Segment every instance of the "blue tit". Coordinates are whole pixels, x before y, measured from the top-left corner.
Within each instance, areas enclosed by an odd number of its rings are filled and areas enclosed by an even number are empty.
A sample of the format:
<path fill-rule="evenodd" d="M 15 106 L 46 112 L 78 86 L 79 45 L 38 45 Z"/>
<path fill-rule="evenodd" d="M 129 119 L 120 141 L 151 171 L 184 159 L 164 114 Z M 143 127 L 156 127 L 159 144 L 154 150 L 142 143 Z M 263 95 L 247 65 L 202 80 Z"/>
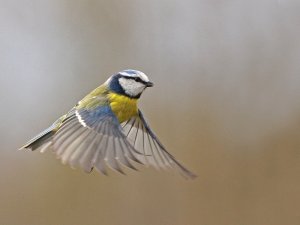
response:
<path fill-rule="evenodd" d="M 107 166 L 123 174 L 123 169 L 121 165 L 137 170 L 134 164 L 137 163 L 165 169 L 171 168 L 178 170 L 185 178 L 195 178 L 196 176 L 176 160 L 166 149 L 158 139 L 146 121 L 141 111 L 137 105 L 138 100 L 145 89 L 154 85 L 144 73 L 136 70 L 124 70 L 112 76 L 103 84 L 94 90 L 75 105 L 69 112 L 58 119 L 52 125 L 25 144 L 21 149 L 39 150 L 44 153 L 47 149 L 52 149 L 58 157 L 63 163 L 68 164 L 72 167 L 81 167 L 87 172 L 91 172 L 93 168 L 106 175 L 107 173 Z"/>

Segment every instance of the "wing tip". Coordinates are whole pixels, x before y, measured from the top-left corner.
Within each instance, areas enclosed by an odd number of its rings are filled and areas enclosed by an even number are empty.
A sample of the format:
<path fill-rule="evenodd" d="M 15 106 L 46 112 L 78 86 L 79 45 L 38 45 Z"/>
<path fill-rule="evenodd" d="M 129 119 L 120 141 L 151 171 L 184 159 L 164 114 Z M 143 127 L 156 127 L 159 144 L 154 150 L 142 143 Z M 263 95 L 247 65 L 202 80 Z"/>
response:
<path fill-rule="evenodd" d="M 194 180 L 199 176 L 194 173 L 190 171 L 187 171 L 189 172 L 184 174 L 184 178 L 188 180 Z"/>
<path fill-rule="evenodd" d="M 177 161 L 174 161 L 176 166 L 177 166 L 177 170 L 178 168 L 180 173 L 185 179 L 189 180 L 193 180 L 197 178 L 199 176 L 189 170 L 184 166 Z"/>

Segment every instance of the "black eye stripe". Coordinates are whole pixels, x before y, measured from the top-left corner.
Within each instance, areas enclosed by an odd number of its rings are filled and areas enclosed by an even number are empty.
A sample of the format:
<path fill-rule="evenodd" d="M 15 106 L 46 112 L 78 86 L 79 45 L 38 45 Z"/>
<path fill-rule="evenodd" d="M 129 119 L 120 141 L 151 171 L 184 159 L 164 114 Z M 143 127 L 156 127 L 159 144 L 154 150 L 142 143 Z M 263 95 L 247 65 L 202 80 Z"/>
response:
<path fill-rule="evenodd" d="M 127 79 L 131 79 L 137 81 L 135 82 L 139 82 L 144 84 L 148 83 L 144 81 L 139 77 L 134 77 L 126 76 L 122 76 L 125 77 Z"/>
<path fill-rule="evenodd" d="M 143 82 L 138 76 L 137 78 L 136 76 L 135 81 L 139 82 Z"/>

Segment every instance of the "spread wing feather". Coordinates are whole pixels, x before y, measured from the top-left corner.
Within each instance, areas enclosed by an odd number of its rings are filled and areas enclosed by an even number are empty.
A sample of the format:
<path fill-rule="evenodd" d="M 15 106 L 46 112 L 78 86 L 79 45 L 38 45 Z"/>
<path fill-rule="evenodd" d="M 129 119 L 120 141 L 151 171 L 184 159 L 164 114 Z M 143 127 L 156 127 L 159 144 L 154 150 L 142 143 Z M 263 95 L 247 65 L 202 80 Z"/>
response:
<path fill-rule="evenodd" d="M 138 158 L 139 153 L 126 138 L 117 119 L 109 106 L 99 106 L 93 110 L 83 109 L 77 109 L 67 118 L 54 136 L 52 141 L 54 150 L 63 163 L 67 163 L 74 167 L 79 166 L 83 168 L 86 172 L 90 172 L 94 167 L 103 174 L 107 174 L 105 166 L 106 165 L 119 172 L 125 174 L 120 164 L 121 164 L 135 170 L 137 170 L 129 160 L 141 163 L 141 162 Z"/>
<path fill-rule="evenodd" d="M 127 138 L 134 147 L 135 149 L 142 150 L 142 154 L 138 155 L 138 159 L 144 164 L 153 166 L 158 169 L 162 168 L 163 169 L 173 168 L 178 169 L 183 176 L 187 178 L 194 178 L 197 176 L 187 169 L 180 163 L 169 153 L 156 136 L 149 126 L 144 117 L 141 111 L 139 110 L 138 116 L 132 118 L 126 122 L 122 124 L 123 131 Z"/>

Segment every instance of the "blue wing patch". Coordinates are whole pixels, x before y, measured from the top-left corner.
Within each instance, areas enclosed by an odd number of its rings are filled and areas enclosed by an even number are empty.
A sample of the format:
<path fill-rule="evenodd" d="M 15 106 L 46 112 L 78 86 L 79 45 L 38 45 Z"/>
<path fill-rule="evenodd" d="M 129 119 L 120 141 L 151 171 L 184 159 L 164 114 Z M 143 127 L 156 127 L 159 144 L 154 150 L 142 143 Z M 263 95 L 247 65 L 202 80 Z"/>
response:
<path fill-rule="evenodd" d="M 115 127 L 118 127 L 118 121 L 111 109 L 110 106 L 99 106 L 95 108 L 90 110 L 88 109 L 80 109 L 76 110 L 76 117 L 77 115 L 79 121 L 83 126 L 95 129 L 95 131 L 99 131 L 99 122 L 104 121 L 102 120 L 110 119 L 112 123 Z"/>

